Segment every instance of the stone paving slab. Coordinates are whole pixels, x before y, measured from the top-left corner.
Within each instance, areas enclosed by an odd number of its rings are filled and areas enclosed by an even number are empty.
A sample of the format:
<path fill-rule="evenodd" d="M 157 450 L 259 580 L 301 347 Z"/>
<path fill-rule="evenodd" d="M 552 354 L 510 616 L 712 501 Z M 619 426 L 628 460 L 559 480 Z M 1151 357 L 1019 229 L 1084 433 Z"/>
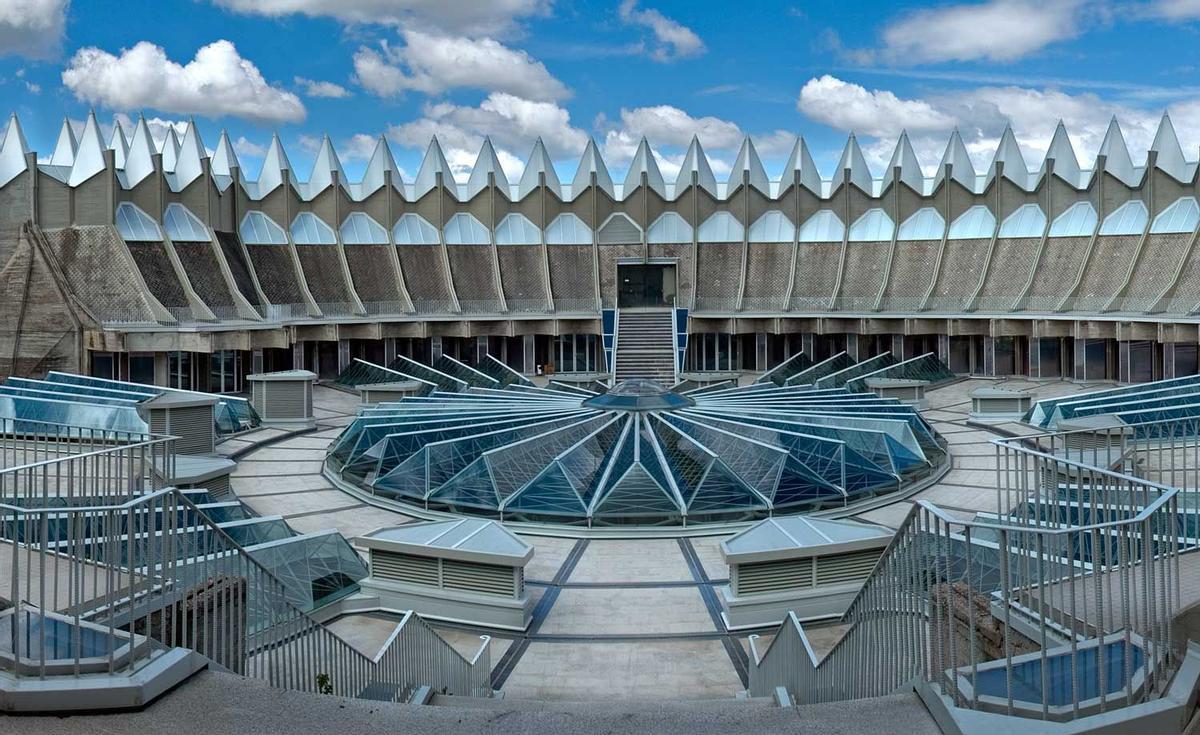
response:
<path fill-rule="evenodd" d="M 743 687 L 720 640 L 683 641 L 651 640 L 628 643 L 531 643 L 503 687 L 506 699 L 524 699 L 621 702 L 662 700 L 665 694 L 673 699 L 733 698 Z"/>
<path fill-rule="evenodd" d="M 294 476 L 231 477 L 231 485 L 235 493 L 240 497 L 248 497 L 265 494 L 298 493 L 326 489 L 334 489 L 327 479 L 320 475 L 302 475 Z"/>
<path fill-rule="evenodd" d="M 456 628 L 440 627 L 436 621 L 430 620 L 428 621 L 438 634 L 460 654 L 469 660 L 474 657 L 482 643 L 479 634 Z M 494 668 L 514 642 L 511 638 L 493 636 L 491 641 L 489 654 L 491 667 Z"/>
<path fill-rule="evenodd" d="M 528 535 L 521 535 L 522 540 L 534 546 L 534 555 L 525 569 L 525 576 L 527 580 L 550 582 L 558 572 L 576 542 L 574 539 Z"/>
<path fill-rule="evenodd" d="M 601 635 L 606 634 L 670 634 L 714 632 L 716 629 L 697 586 L 661 588 L 565 588 L 560 591 L 558 598 L 540 629 L 539 634 Z"/>
<path fill-rule="evenodd" d="M 672 539 L 638 540 L 619 540 L 597 539 L 591 541 L 570 578 L 570 582 L 632 582 L 655 581 L 692 581 L 692 576 L 676 540 Z"/>
<path fill-rule="evenodd" d="M 281 515 L 285 517 L 299 514 L 345 507 L 349 505 L 361 504 L 361 502 L 338 490 L 332 489 L 300 493 L 277 495 L 261 495 L 244 498 L 244 502 L 261 515 Z"/>
<path fill-rule="evenodd" d="M 707 576 L 711 580 L 727 579 L 729 575 L 729 569 L 722 556 L 720 550 L 720 543 L 729 538 L 733 534 L 692 538 L 690 542 Z"/>
<path fill-rule="evenodd" d="M 412 518 L 385 510 L 365 505 L 349 509 L 306 516 L 289 518 L 288 522 L 298 533 L 308 533 L 321 530 L 336 529 L 352 542 L 356 538 L 381 528 L 413 522 Z"/>
<path fill-rule="evenodd" d="M 239 462 L 231 476 L 270 476 L 293 475 L 319 475 L 322 469 L 323 461 L 319 460 L 313 461 L 280 460 L 266 461 L 257 461 L 253 459 L 246 459 Z"/>

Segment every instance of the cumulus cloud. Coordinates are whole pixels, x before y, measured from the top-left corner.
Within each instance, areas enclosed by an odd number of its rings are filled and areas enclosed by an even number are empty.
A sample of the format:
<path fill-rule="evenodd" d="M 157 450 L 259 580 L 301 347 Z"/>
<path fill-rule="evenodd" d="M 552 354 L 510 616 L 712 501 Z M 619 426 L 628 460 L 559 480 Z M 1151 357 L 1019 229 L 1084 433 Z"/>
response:
<path fill-rule="evenodd" d="M 37 58 L 46 58 L 54 55 L 58 50 L 64 32 L 66 13 L 70 0 L 4 0 L 0 5 L 0 56 L 15 55 Z"/>
<path fill-rule="evenodd" d="M 520 19 L 547 14 L 551 4 L 550 0 L 475 0 L 471 2 L 426 0 L 214 0 L 215 4 L 237 12 L 274 17 L 297 14 L 313 17 L 329 17 L 345 23 L 434 28 L 465 34 L 494 34 L 511 30 Z"/>
<path fill-rule="evenodd" d="M 385 97 L 415 91 L 436 95 L 451 89 L 467 88 L 506 93 L 532 100 L 551 101 L 567 98 L 570 92 L 563 83 L 551 75 L 543 64 L 523 51 L 511 48 L 491 38 L 474 39 L 461 36 L 450 36 L 405 29 L 401 34 L 405 44 L 398 48 L 383 43 L 379 50 L 362 46 L 354 56 L 355 77 L 363 87 L 374 94 Z"/>
<path fill-rule="evenodd" d="M 644 28 L 650 31 L 654 40 L 644 47 L 645 52 L 653 59 L 660 62 L 667 62 L 702 55 L 706 50 L 703 40 L 691 29 L 653 9 L 638 7 L 638 0 L 622 0 L 618 10 L 619 17 L 623 23 Z"/>
<path fill-rule="evenodd" d="M 118 109 L 152 108 L 171 113 L 216 116 L 229 115 L 260 123 L 302 122 L 307 112 L 297 95 L 269 84 L 254 64 L 240 56 L 234 44 L 226 40 L 219 40 L 199 49 L 193 59 L 184 65 L 170 60 L 163 48 L 144 41 L 115 55 L 95 47 L 84 47 L 75 54 L 62 74 L 63 83 L 79 100 Z"/>
<path fill-rule="evenodd" d="M 344 87 L 333 82 L 313 80 L 298 76 L 294 78 L 294 82 L 303 89 L 306 96 L 316 98 L 344 98 L 350 96 L 350 92 Z"/>
<path fill-rule="evenodd" d="M 424 105 L 422 118 L 388 128 L 388 137 L 404 147 L 424 149 L 432 137 L 437 136 L 457 176 L 467 176 L 486 135 L 491 137 L 506 173 L 511 176 L 519 175 L 524 166 L 521 158 L 531 149 L 535 140 L 542 138 L 550 154 L 570 159 L 580 155 L 587 142 L 587 134 L 571 124 L 569 112 L 555 103 L 523 99 L 510 94 L 497 92 L 491 94 L 477 107 L 443 103 Z"/>
<path fill-rule="evenodd" d="M 997 62 L 1009 62 L 1032 54 L 1056 42 L 1073 38 L 1081 32 L 1087 8 L 1086 0 L 989 0 L 981 3 L 958 4 L 911 12 L 884 28 L 879 56 L 890 63 L 911 64 L 982 60 Z"/>
<path fill-rule="evenodd" d="M 263 158 L 266 154 L 267 150 L 267 146 L 250 140 L 244 136 L 240 136 L 231 143 L 236 155 L 251 158 Z"/>
<path fill-rule="evenodd" d="M 888 90 L 868 90 L 860 85 L 846 82 L 830 75 L 811 79 L 802 87 L 797 103 L 798 110 L 811 119 L 833 127 L 872 136 L 894 136 L 904 129 L 914 132 L 952 128 L 956 121 L 945 112 L 922 100 L 902 99 Z"/>

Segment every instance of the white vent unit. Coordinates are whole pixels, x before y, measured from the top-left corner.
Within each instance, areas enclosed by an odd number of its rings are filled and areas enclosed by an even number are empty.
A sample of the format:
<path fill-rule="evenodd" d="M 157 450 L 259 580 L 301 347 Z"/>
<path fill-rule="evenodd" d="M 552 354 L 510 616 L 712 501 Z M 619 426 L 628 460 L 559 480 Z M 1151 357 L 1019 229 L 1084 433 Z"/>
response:
<path fill-rule="evenodd" d="M 313 372 L 302 370 L 291 370 L 279 372 L 254 374 L 246 377 L 251 387 L 251 403 L 266 425 L 293 427 L 314 425 L 312 389 L 317 376 Z"/>

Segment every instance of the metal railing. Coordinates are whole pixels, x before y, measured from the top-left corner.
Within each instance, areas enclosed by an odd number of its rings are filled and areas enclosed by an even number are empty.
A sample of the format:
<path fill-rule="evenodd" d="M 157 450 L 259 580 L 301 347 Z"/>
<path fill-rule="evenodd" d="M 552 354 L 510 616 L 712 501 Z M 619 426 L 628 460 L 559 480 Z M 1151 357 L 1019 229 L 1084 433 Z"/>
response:
<path fill-rule="evenodd" d="M 965 520 L 924 500 L 914 506 L 841 621 L 848 627 L 840 641 L 824 656 L 818 656 L 795 615 L 788 616 L 765 653 L 754 648 L 749 692 L 762 697 L 783 686 L 801 702 L 825 702 L 884 695 L 923 680 L 961 707 L 1065 721 L 1157 697 L 1177 666 L 1180 654 L 1170 621 L 1180 606 L 1180 552 L 1190 532 L 1180 524 L 1180 491 L 1160 483 L 1013 442 L 998 441 L 996 512 Z"/>
<path fill-rule="evenodd" d="M 243 549 L 178 491 L 170 487 L 119 504 L 54 508 L 31 508 L 0 504 L 0 596 L 18 602 L 21 619 L 0 642 L 0 668 L 17 677 L 107 675 L 124 676 L 137 672 L 174 647 L 192 649 L 228 670 L 285 689 L 402 702 L 420 685 L 452 695 L 485 696 L 490 693 L 488 638 L 471 660 L 463 657 L 414 614 L 404 616 L 377 656 L 366 655 L 289 602 L 287 586 Z"/>

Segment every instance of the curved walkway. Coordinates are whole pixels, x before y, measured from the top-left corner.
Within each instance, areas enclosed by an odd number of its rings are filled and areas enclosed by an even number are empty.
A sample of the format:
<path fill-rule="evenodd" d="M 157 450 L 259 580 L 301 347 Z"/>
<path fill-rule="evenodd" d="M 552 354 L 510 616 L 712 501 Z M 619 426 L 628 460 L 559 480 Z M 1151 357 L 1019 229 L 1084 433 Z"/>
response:
<path fill-rule="evenodd" d="M 466 653 L 476 649 L 480 632 L 492 635 L 493 684 L 511 700 L 639 700 L 732 698 L 746 686 L 748 655 L 747 632 L 727 632 L 720 615 L 716 588 L 728 580 L 718 547 L 724 535 L 684 539 L 569 539 L 526 535 L 536 552 L 525 574 L 536 601 L 533 623 L 524 635 L 449 625 L 436 625 L 445 638 Z M 381 527 L 411 522 L 412 518 L 366 504 L 334 488 L 320 473 L 325 448 L 353 418 L 357 397 L 320 387 L 313 396 L 319 424 L 315 432 L 283 438 L 243 454 L 232 480 L 234 492 L 259 515 L 282 515 L 298 532 L 337 529 L 351 539 Z M 940 481 L 908 499 L 860 514 L 858 519 L 896 528 L 917 498 L 927 499 L 965 517 L 994 507 L 995 453 L 990 441 L 996 434 L 966 424 L 970 389 L 982 385 L 1031 388 L 1044 397 L 1086 390 L 1097 386 L 1015 379 L 1004 381 L 965 380 L 931 391 L 926 416 L 949 443 L 954 468 Z M 334 629 L 373 656 L 395 623 L 381 616 L 353 615 L 334 621 Z M 812 631 L 817 648 L 833 645 L 841 631 L 834 626 Z"/>

